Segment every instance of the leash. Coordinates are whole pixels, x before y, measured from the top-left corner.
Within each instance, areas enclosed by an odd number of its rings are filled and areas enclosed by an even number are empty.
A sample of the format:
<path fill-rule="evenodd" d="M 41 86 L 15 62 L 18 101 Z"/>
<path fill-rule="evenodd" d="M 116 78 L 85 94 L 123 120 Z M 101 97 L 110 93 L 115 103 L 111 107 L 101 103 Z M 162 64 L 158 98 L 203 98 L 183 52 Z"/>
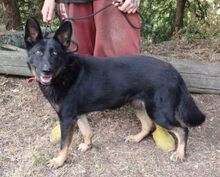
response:
<path fill-rule="evenodd" d="M 63 21 L 69 20 L 71 21 L 84 20 L 94 16 L 108 8 L 112 6 L 114 1 L 115 4 L 116 3 L 120 3 L 119 1 L 115 0 L 112 2 L 111 2 L 106 5 L 100 9 L 95 12 L 85 16 L 73 17 L 69 17 L 64 19 Z M 142 27 L 142 25 L 138 26 L 131 22 L 131 21 L 126 14 L 126 13 L 121 12 L 122 14 L 125 18 L 128 23 L 135 29 L 141 29 Z M 141 19 L 142 22 L 143 20 L 144 19 L 142 15 L 137 11 L 136 13 L 138 14 Z"/>
<path fill-rule="evenodd" d="M 100 13 L 106 9 L 112 6 L 114 4 L 112 3 L 113 2 L 109 3 L 100 9 L 95 12 L 85 16 L 73 17 L 65 18 L 63 21 L 69 20 L 70 21 L 84 20 L 89 18 L 93 17 L 99 13 Z M 124 17 L 129 24 L 135 29 L 141 29 L 142 27 L 142 22 L 140 26 L 138 26 L 131 22 L 131 21 L 126 14 L 126 13 L 121 12 Z M 43 37 L 46 38 L 48 34 L 48 32 L 49 22 L 46 22 L 45 25 L 45 29 L 43 33 Z M 36 78 L 35 77 L 31 77 L 27 79 L 27 83 L 29 84 L 36 80 Z M 79 47 L 77 43 L 73 40 L 70 41 L 76 46 L 76 47 L 75 51 L 72 52 L 77 52 Z M 144 19 L 142 15 L 137 11 L 136 13 L 138 14 L 141 19 L 141 21 L 144 21 Z M 120 2 L 116 0 L 112 1 L 115 3 L 120 3 Z"/>
<path fill-rule="evenodd" d="M 69 20 L 74 21 L 78 20 L 82 20 L 87 19 L 94 16 L 108 8 L 112 6 L 113 5 L 112 2 L 108 4 L 103 7 L 95 12 L 85 16 L 73 17 L 65 18 L 64 21 Z M 117 2 L 119 1 L 115 1 L 113 2 Z"/>
<path fill-rule="evenodd" d="M 26 81 L 28 84 L 31 84 L 32 82 L 37 80 L 35 76 L 34 76 L 27 78 Z"/>
<path fill-rule="evenodd" d="M 69 17 L 64 19 L 63 21 L 69 20 L 70 21 L 84 20 L 92 17 L 103 11 L 108 8 L 112 6 L 114 4 L 112 3 L 113 2 L 109 3 L 100 9 L 95 12 L 85 16 L 73 17 Z M 142 22 L 140 26 L 138 26 L 132 23 L 131 21 L 126 14 L 126 13 L 121 12 L 124 17 L 129 24 L 135 29 L 141 29 L 142 27 Z M 45 29 L 43 35 L 45 38 L 48 34 L 47 29 L 48 31 L 49 22 L 46 22 L 45 27 Z M 141 15 L 139 11 L 135 12 L 138 14 L 141 19 L 141 20 L 143 23 L 144 19 L 142 15 Z M 120 3 L 120 2 L 116 0 L 112 1 L 115 3 Z M 74 41 L 73 42 L 76 44 Z M 78 46 L 77 47 L 78 49 Z"/>
<path fill-rule="evenodd" d="M 48 34 L 47 30 L 49 25 L 49 22 L 46 22 L 45 27 L 44 34 L 43 32 L 43 36 L 45 39 Z"/>
<path fill-rule="evenodd" d="M 117 0 L 114 0 L 95 12 L 85 16 L 71 17 L 66 18 L 62 21 L 68 21 L 66 20 L 72 21 L 83 20 L 93 17 L 99 13 L 100 13 L 106 9 L 112 6 L 114 1 L 114 3 L 121 3 Z M 127 13 L 122 12 L 121 13 L 129 24 L 131 24 L 129 25 L 135 29 L 140 29 L 142 28 L 142 23 L 141 24 L 140 26 L 138 26 L 131 22 L 131 21 L 126 14 Z M 48 34 L 47 29 L 48 31 L 49 22 L 46 22 L 45 25 L 45 29 L 43 35 L 44 38 L 46 38 Z M 76 49 L 72 52 L 77 52 L 79 47 L 77 43 L 73 40 L 70 41 L 76 46 Z M 140 12 L 137 11 L 136 13 L 138 14 L 141 19 L 141 22 L 143 22 L 144 22 L 144 18 L 143 17 L 140 13 Z"/>

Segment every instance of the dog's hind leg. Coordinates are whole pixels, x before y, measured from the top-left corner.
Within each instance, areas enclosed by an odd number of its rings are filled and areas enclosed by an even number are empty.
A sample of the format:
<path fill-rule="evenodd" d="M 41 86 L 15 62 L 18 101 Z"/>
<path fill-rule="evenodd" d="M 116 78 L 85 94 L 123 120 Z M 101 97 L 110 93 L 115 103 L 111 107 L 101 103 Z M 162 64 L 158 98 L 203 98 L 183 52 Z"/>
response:
<path fill-rule="evenodd" d="M 174 115 L 173 110 L 167 101 L 167 104 L 165 104 L 162 106 L 154 110 L 153 114 L 153 118 L 156 123 L 162 127 L 173 133 L 177 138 L 178 142 L 176 150 L 171 156 L 170 159 L 173 161 L 182 160 L 185 158 L 185 154 L 186 144 L 188 137 L 188 130 L 187 128 L 183 128 Z"/>
<path fill-rule="evenodd" d="M 135 113 L 139 120 L 140 120 L 142 128 L 140 132 L 138 134 L 134 135 L 127 136 L 125 140 L 127 142 L 140 142 L 144 137 L 148 135 L 148 134 L 151 130 L 153 126 L 153 122 L 152 121 L 149 117 L 146 111 L 145 106 L 143 101 L 139 100 L 136 100 L 132 102 L 132 105 L 134 108 Z"/>
<path fill-rule="evenodd" d="M 92 131 L 89 125 L 88 119 L 87 119 L 86 115 L 82 115 L 78 116 L 78 120 L 77 123 L 80 131 L 83 136 L 84 140 L 84 143 L 81 143 L 78 148 L 78 150 L 82 151 L 83 152 L 84 152 L 89 149 L 91 148 L 92 142 L 92 135 L 93 137 Z"/>
<path fill-rule="evenodd" d="M 49 161 L 48 164 L 49 167 L 57 168 L 63 165 L 63 164 L 66 160 L 69 152 L 69 148 L 71 144 L 72 140 L 74 125 L 73 123 L 70 127 L 68 132 L 67 133 L 65 140 L 57 157 L 54 158 Z"/>
<path fill-rule="evenodd" d="M 182 161 L 183 159 L 184 161 L 186 149 L 188 137 L 188 128 L 176 127 L 168 131 L 172 131 L 170 132 L 174 133 L 177 138 L 178 142 L 176 151 L 171 155 L 170 159 L 173 161 L 177 161 L 178 159 Z"/>

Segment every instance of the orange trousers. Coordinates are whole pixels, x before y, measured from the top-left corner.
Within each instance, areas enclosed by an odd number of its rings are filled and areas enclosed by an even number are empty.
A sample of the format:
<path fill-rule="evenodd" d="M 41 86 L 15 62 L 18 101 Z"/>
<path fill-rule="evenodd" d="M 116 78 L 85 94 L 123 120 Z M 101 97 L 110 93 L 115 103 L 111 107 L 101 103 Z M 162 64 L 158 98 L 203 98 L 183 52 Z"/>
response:
<path fill-rule="evenodd" d="M 140 29 L 136 29 L 131 26 L 127 21 L 123 15 L 121 11 L 117 10 L 119 9 L 113 5 L 108 8 L 94 16 L 87 19 L 72 21 L 73 33 L 72 39 L 78 43 L 79 47 L 79 53 L 82 54 L 97 56 L 114 56 L 134 54 L 140 54 Z M 84 16 L 88 15 L 95 12 L 99 10 L 112 1 L 110 0 L 95 0 L 92 2 L 80 4 L 78 3 L 75 4 L 71 3 L 61 4 L 63 3 L 57 4 L 58 15 L 60 15 L 61 19 Z M 130 21 L 137 26 L 140 26 L 140 20 L 139 15 L 135 13 L 136 14 L 126 14 Z M 70 46 L 70 50 L 71 48 L 74 46 Z"/>

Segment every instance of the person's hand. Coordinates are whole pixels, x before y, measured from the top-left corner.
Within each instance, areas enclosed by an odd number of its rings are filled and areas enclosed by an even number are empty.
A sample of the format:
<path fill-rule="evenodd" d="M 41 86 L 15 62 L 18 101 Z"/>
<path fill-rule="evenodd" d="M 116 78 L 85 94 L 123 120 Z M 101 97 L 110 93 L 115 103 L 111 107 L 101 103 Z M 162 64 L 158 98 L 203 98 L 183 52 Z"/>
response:
<path fill-rule="evenodd" d="M 118 7 L 119 10 L 125 13 L 135 13 L 138 9 L 140 4 L 140 0 L 124 0 L 126 1 L 121 0 L 117 0 L 117 2 L 113 3 L 114 5 Z"/>
<path fill-rule="evenodd" d="M 55 15 L 55 0 L 45 0 L 44 3 L 43 7 L 41 11 L 43 17 L 43 21 L 46 22 L 50 22 L 54 19 Z"/>

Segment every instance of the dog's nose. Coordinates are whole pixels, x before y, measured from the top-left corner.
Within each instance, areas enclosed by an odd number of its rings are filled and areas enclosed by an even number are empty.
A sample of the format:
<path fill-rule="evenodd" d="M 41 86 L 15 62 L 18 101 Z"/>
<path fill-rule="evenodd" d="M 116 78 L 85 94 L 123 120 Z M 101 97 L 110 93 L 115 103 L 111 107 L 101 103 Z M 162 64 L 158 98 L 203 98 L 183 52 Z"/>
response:
<path fill-rule="evenodd" d="M 52 70 L 50 66 L 45 64 L 42 69 L 42 72 L 45 74 L 51 74 Z"/>

